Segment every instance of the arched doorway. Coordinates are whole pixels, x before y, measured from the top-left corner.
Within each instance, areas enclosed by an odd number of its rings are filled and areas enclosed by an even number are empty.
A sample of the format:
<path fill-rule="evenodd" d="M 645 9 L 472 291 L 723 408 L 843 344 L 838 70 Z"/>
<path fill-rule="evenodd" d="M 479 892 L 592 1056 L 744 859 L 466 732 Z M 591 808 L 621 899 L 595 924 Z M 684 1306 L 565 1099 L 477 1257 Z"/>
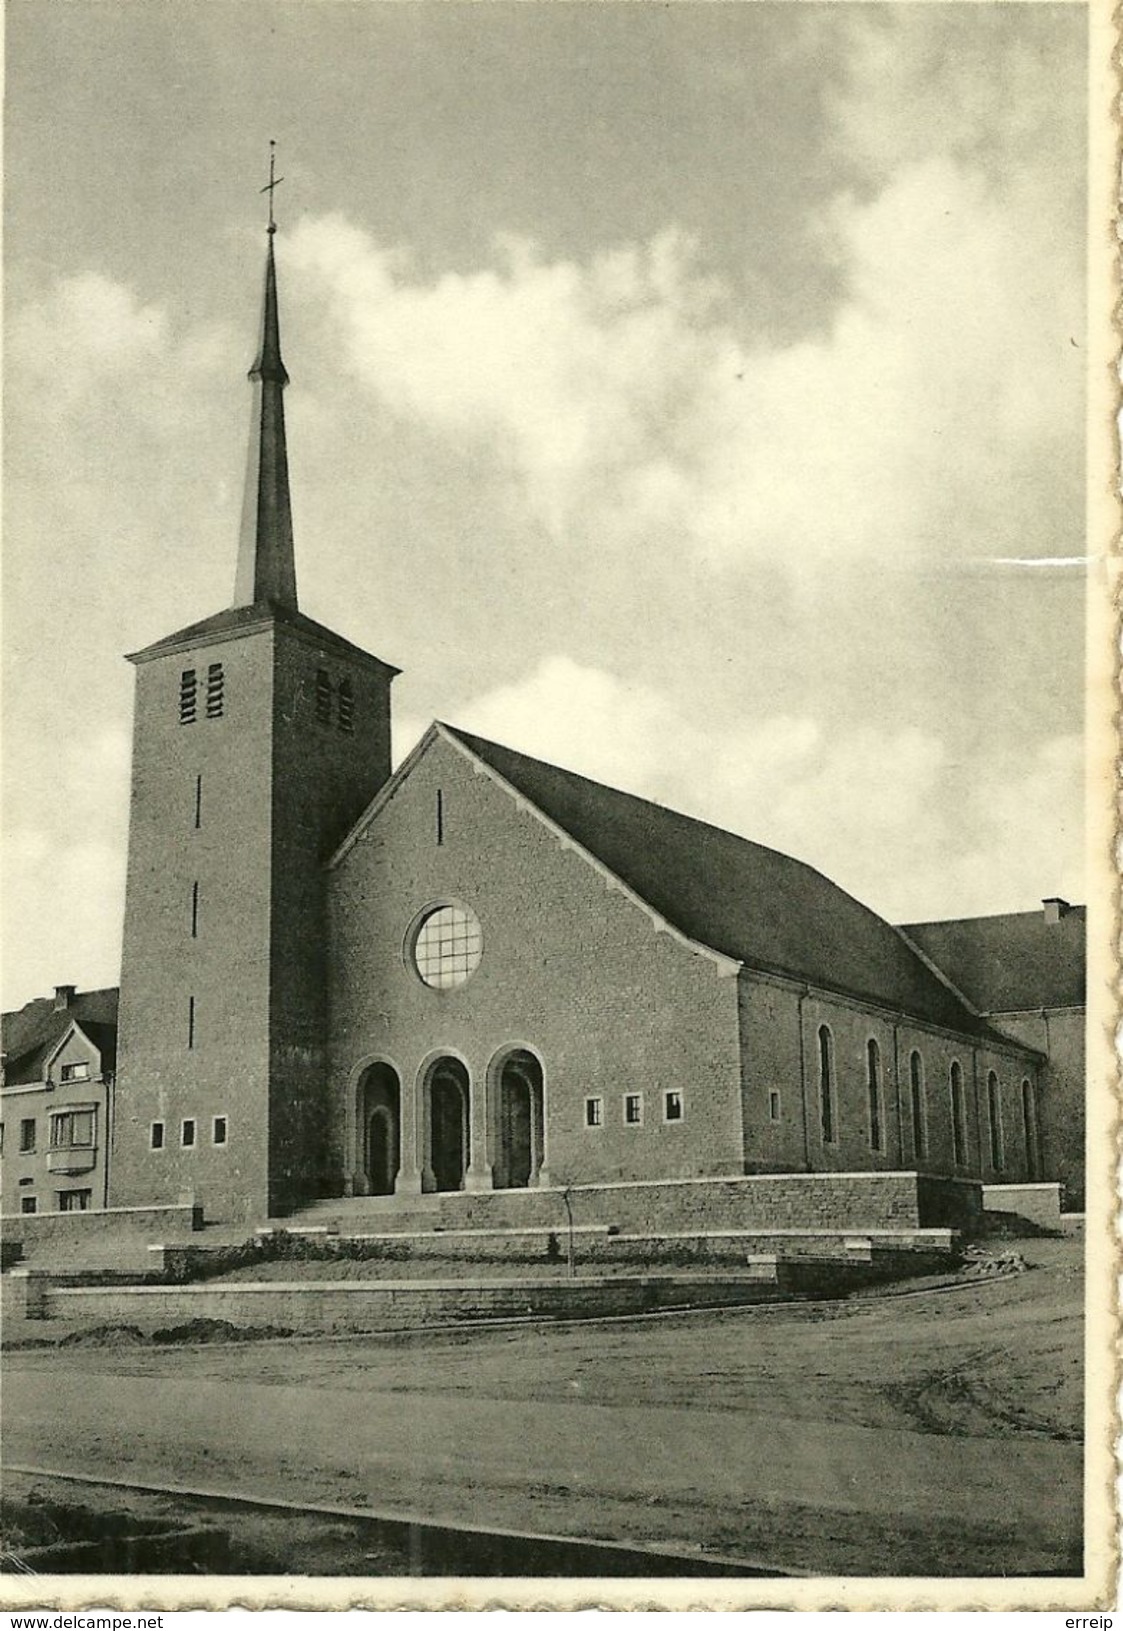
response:
<path fill-rule="evenodd" d="M 493 1073 L 496 1096 L 496 1155 L 494 1182 L 496 1188 L 525 1188 L 537 1185 L 544 1162 L 544 1090 L 542 1066 L 537 1057 L 527 1049 L 516 1049 L 505 1057 Z"/>
<path fill-rule="evenodd" d="M 382 1061 L 369 1066 L 360 1079 L 357 1097 L 358 1121 L 358 1146 L 361 1153 L 362 1186 L 367 1194 L 386 1195 L 393 1194 L 400 1165 L 400 1118 L 401 1098 L 400 1081 L 394 1068 Z"/>
<path fill-rule="evenodd" d="M 428 1163 L 437 1191 L 456 1191 L 462 1189 L 469 1156 L 469 1121 L 470 1087 L 467 1069 L 459 1059 L 446 1057 L 434 1062 L 426 1076 L 426 1091 L 428 1102 Z"/>

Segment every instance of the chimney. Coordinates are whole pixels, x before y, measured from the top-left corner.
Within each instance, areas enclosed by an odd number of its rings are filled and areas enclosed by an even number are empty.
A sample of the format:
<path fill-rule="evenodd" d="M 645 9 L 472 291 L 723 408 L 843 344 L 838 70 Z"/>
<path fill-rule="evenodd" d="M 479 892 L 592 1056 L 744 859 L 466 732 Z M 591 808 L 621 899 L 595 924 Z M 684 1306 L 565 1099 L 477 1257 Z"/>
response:
<path fill-rule="evenodd" d="M 1047 925 L 1056 925 L 1070 909 L 1070 903 L 1059 897 L 1048 897 L 1043 900 L 1044 920 Z"/>
<path fill-rule="evenodd" d="M 71 1006 L 76 990 L 75 985 L 59 985 L 55 987 L 54 1010 L 66 1010 Z"/>

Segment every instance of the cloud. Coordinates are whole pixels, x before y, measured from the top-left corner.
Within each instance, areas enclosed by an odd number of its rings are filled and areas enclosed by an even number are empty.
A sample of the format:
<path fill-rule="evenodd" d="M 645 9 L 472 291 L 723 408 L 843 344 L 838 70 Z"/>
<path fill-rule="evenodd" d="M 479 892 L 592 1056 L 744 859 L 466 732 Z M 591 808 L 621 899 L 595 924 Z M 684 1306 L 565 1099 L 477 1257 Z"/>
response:
<path fill-rule="evenodd" d="M 21 303 L 13 312 L 6 334 L 9 458 L 18 477 L 54 472 L 61 461 L 69 463 L 65 475 L 72 480 L 75 464 L 96 479 L 130 468 L 138 454 L 176 435 L 189 434 L 199 419 L 201 393 L 229 367 L 231 340 L 223 327 L 196 324 L 177 334 L 163 306 L 143 303 L 132 289 L 97 272 L 85 271 L 61 278 Z"/>
<path fill-rule="evenodd" d="M 1034 171 L 996 186 L 987 168 L 945 142 L 896 166 L 871 195 L 840 191 L 819 224 L 820 252 L 838 264 L 847 293 L 807 338 L 774 344 L 705 269 L 704 248 L 671 226 L 647 243 L 593 254 L 585 261 L 545 261 L 526 243 L 500 238 L 491 267 L 426 280 L 401 251 L 387 250 L 339 214 L 303 221 L 288 251 L 304 299 L 327 305 L 355 377 L 392 412 L 482 453 L 520 489 L 528 510 L 562 546 L 578 551 L 633 548 L 685 549 L 719 568 L 747 568 L 762 560 L 813 573 L 826 560 L 891 562 L 921 556 L 1057 553 L 1079 521 L 1083 374 L 1080 245 L 1061 236 L 1057 185 L 1041 194 Z"/>
<path fill-rule="evenodd" d="M 1080 740 L 1074 736 L 1048 739 L 1032 757 L 999 756 L 963 775 L 942 737 L 929 731 L 864 724 L 828 733 L 812 716 L 774 715 L 739 724 L 689 716 L 673 695 L 552 654 L 523 678 L 466 702 L 449 722 L 685 812 L 805 860 L 895 922 L 1027 908 L 1050 892 L 1083 899 Z"/>

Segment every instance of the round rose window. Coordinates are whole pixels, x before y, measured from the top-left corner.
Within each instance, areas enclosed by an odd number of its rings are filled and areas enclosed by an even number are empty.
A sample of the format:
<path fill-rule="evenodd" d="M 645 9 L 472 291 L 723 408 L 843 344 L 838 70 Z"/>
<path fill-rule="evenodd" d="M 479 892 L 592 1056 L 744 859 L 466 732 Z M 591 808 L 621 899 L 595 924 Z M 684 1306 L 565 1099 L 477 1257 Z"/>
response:
<path fill-rule="evenodd" d="M 412 953 L 414 965 L 421 980 L 432 989 L 450 989 L 465 983 L 480 963 L 482 952 L 482 934 L 479 921 L 471 911 L 461 906 L 443 905 L 424 915 L 414 936 Z"/>

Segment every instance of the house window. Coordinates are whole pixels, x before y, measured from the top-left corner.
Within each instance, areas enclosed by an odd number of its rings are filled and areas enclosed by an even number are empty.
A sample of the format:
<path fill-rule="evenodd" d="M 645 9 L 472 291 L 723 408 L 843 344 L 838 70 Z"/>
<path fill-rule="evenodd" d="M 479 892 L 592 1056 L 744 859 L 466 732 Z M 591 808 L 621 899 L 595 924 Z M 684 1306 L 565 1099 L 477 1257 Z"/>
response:
<path fill-rule="evenodd" d="M 195 1044 L 196 1018 L 196 999 L 192 994 L 188 1000 L 187 1046 L 189 1050 L 194 1048 Z"/>
<path fill-rule="evenodd" d="M 987 1084 L 991 1163 L 994 1172 L 1002 1172 L 1004 1165 L 1004 1144 L 999 1083 L 996 1072 L 992 1071 L 988 1075 Z"/>
<path fill-rule="evenodd" d="M 881 1151 L 883 1145 L 881 1066 L 880 1049 L 876 1039 L 870 1038 L 867 1044 L 867 1076 L 869 1111 L 870 1145 L 872 1150 Z"/>
<path fill-rule="evenodd" d="M 642 1125 L 643 1117 L 643 1105 L 642 1094 L 638 1093 L 624 1094 L 623 1107 L 625 1124 L 631 1126 Z"/>
<path fill-rule="evenodd" d="M 77 1148 L 88 1149 L 94 1147 L 96 1112 L 92 1109 L 53 1113 L 50 1119 L 50 1149 L 57 1150 Z"/>
<path fill-rule="evenodd" d="M 194 828 L 198 831 L 201 827 L 202 793 L 202 775 L 196 775 L 195 786 L 194 815 Z"/>
<path fill-rule="evenodd" d="M 914 1049 L 910 1056 L 910 1078 L 913 1146 L 914 1158 L 919 1160 L 927 1157 L 927 1146 L 926 1103 L 922 1061 L 920 1053 Z"/>
<path fill-rule="evenodd" d="M 599 1097 L 586 1097 L 585 1102 L 585 1126 L 591 1128 L 600 1128 L 603 1124 L 603 1099 Z"/>
<path fill-rule="evenodd" d="M 191 669 L 181 672 L 179 700 L 179 723 L 183 725 L 195 722 L 197 715 L 197 677 L 196 670 Z"/>
<path fill-rule="evenodd" d="M 684 1118 L 684 1106 L 681 1092 L 674 1090 L 667 1090 L 664 1095 L 664 1122 L 681 1122 Z"/>
<path fill-rule="evenodd" d="M 225 1115 L 213 1117 L 212 1126 L 212 1143 L 217 1146 L 227 1145 L 228 1137 L 228 1121 Z"/>
<path fill-rule="evenodd" d="M 775 1090 L 771 1090 L 769 1094 L 769 1117 L 771 1121 L 776 1122 L 781 1121 L 781 1096 L 779 1091 Z"/>
<path fill-rule="evenodd" d="M 352 685 L 350 679 L 344 678 L 339 683 L 337 693 L 337 722 L 339 730 L 345 734 L 353 734 L 354 730 L 355 704 Z"/>
<path fill-rule="evenodd" d="M 194 1147 L 196 1140 L 196 1122 L 194 1118 L 185 1118 L 181 1124 L 181 1147 L 186 1148 Z"/>
<path fill-rule="evenodd" d="M 328 673 L 321 668 L 316 674 L 315 695 L 315 716 L 318 721 L 330 724 L 332 712 L 332 684 Z"/>
<path fill-rule="evenodd" d="M 199 914 L 199 905 L 200 887 L 197 880 L 192 885 L 190 921 L 190 932 L 192 938 L 198 938 Z"/>
<path fill-rule="evenodd" d="M 20 1210 L 22 1214 L 33 1214 L 37 1212 L 37 1197 L 34 1195 L 24 1195 L 20 1197 Z"/>
<path fill-rule="evenodd" d="M 443 791 L 439 788 L 436 792 L 436 844 L 442 847 L 444 839 L 444 814 Z"/>
<path fill-rule="evenodd" d="M 161 1120 L 154 1120 L 150 1126 L 150 1149 L 155 1150 L 160 1150 L 164 1148 L 165 1142 L 165 1123 Z"/>
<path fill-rule="evenodd" d="M 60 1071 L 60 1080 L 65 1083 L 89 1080 L 90 1075 L 90 1068 L 88 1062 L 84 1061 L 62 1064 Z"/>
<path fill-rule="evenodd" d="M 965 1108 L 962 1067 L 956 1060 L 950 1069 L 950 1090 L 953 1145 L 953 1160 L 955 1165 L 962 1166 L 966 1163 L 966 1141 Z"/>
<path fill-rule="evenodd" d="M 821 1131 L 822 1142 L 829 1144 L 836 1142 L 836 1119 L 833 1037 L 829 1027 L 823 1024 L 818 1030 Z"/>
<path fill-rule="evenodd" d="M 206 718 L 211 719 L 222 717 L 224 710 L 224 671 L 221 663 L 213 663 L 208 667 L 206 699 Z"/>
<path fill-rule="evenodd" d="M 74 1211 L 85 1211 L 90 1209 L 92 1195 L 92 1191 L 87 1188 L 59 1192 L 57 1198 L 59 1211 L 65 1212 Z"/>
<path fill-rule="evenodd" d="M 34 1118 L 26 1118 L 20 1120 L 19 1145 L 19 1154 L 34 1153 L 36 1148 L 36 1122 Z"/>
<path fill-rule="evenodd" d="M 3 1122 L 0 1122 L 0 1156 L 3 1152 L 4 1142 L 4 1126 Z"/>

